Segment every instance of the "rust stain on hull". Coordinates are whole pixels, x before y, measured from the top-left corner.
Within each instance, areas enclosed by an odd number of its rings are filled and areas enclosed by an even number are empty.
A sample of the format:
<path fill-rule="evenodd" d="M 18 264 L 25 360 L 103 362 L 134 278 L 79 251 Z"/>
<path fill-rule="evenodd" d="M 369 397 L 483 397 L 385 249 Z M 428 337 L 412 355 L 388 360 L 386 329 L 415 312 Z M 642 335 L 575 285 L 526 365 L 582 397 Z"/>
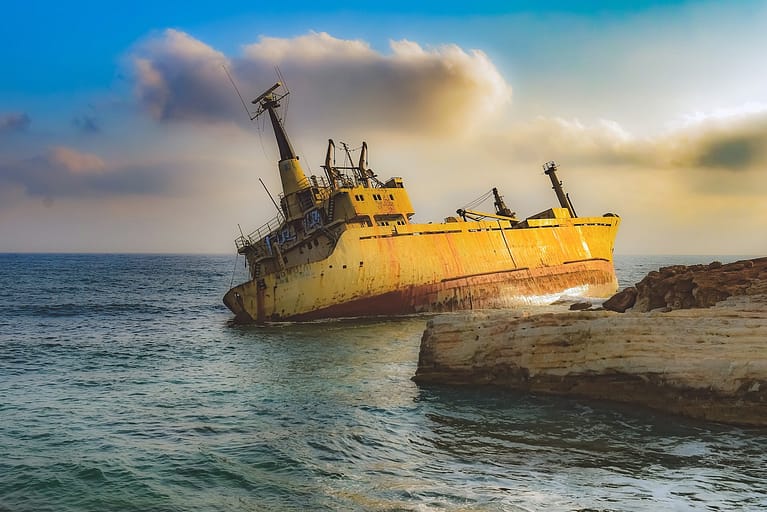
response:
<path fill-rule="evenodd" d="M 602 296 L 613 292 L 617 287 L 612 261 L 601 259 L 594 259 L 555 266 L 532 269 L 523 269 L 442 280 L 437 283 L 407 286 L 401 289 L 377 295 L 359 298 L 301 314 L 282 316 L 274 314 L 269 317 L 251 318 L 236 298 L 234 289 L 228 293 L 224 300 L 236 315 L 235 321 L 247 322 L 282 321 L 303 321 L 330 318 L 368 316 L 372 314 L 380 316 L 390 316 L 429 312 L 443 312 L 470 309 L 494 309 L 529 303 L 539 297 L 562 293 L 568 290 L 578 289 L 594 296 Z"/>

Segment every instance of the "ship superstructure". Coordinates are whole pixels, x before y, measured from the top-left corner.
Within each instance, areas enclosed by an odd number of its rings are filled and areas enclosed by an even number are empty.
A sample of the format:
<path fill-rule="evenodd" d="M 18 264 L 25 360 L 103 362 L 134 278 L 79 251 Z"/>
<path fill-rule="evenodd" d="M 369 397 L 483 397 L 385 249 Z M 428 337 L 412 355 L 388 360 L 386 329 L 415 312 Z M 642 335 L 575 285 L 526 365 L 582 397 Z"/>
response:
<path fill-rule="evenodd" d="M 307 178 L 289 140 L 277 109 L 287 94 L 278 83 L 254 100 L 258 115 L 269 115 L 280 153 L 279 170 L 282 187 L 278 206 L 279 214 L 252 233 L 238 237 L 235 242 L 238 253 L 245 256 L 251 279 L 231 289 L 223 299 L 238 321 L 305 320 L 330 317 L 410 314 L 418 312 L 507 307 L 564 292 L 606 297 L 618 289 L 612 261 L 613 244 L 620 220 L 614 213 L 598 217 L 577 217 L 569 197 L 563 190 L 552 161 L 543 167 L 550 178 L 560 206 L 520 220 L 505 204 L 497 188 L 492 191 L 496 212 L 484 213 L 462 208 L 441 223 L 411 224 L 414 209 L 400 176 L 382 181 L 367 165 L 367 144 L 363 141 L 356 165 L 346 144 L 341 143 L 346 165 L 336 165 L 336 145 L 329 139 L 323 168 L 324 175 Z"/>

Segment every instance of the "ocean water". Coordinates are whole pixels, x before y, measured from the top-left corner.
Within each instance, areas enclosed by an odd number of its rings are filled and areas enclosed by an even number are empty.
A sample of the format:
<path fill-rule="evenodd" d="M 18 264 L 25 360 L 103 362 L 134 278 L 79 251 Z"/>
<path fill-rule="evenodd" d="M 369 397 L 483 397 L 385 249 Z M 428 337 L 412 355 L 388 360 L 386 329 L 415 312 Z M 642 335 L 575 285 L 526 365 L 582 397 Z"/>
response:
<path fill-rule="evenodd" d="M 412 382 L 425 317 L 337 321 L 267 326 L 232 326 L 220 298 L 232 282 L 244 279 L 243 261 L 226 256 L 77 255 L 0 255 L 0 511 L 259 511 L 263 510 L 422 511 L 684 511 L 767 510 L 767 432 L 694 421 L 631 407 L 486 389 L 422 388 Z M 714 257 L 617 257 L 616 266 L 623 287 L 663 264 L 710 262 Z"/>

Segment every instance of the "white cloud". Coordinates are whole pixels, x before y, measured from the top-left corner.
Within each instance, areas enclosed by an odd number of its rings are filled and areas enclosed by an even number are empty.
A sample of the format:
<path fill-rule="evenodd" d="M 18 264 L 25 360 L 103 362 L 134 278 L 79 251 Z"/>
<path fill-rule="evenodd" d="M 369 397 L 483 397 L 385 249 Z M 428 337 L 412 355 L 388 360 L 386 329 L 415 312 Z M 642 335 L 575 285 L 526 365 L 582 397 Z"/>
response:
<path fill-rule="evenodd" d="M 167 29 L 161 37 L 147 40 L 137 48 L 133 61 L 136 82 L 135 91 L 142 106 L 147 109 L 151 116 L 159 120 L 186 120 L 209 121 L 220 119 L 220 115 L 233 114 L 237 105 L 231 101 L 229 86 L 222 66 L 230 64 L 226 57 L 203 43 L 177 30 Z"/>
<path fill-rule="evenodd" d="M 306 62 L 346 60 L 358 60 L 363 61 L 378 58 L 378 54 L 371 50 L 368 43 L 358 40 L 344 40 L 335 38 L 324 32 L 319 33 L 311 32 L 311 33 L 293 38 L 260 37 L 259 42 L 244 46 L 244 55 L 247 60 L 254 61 L 268 61 L 274 64 L 285 62 L 307 61 Z"/>
<path fill-rule="evenodd" d="M 493 142 L 497 148 L 505 147 L 520 157 L 541 160 L 553 156 L 577 164 L 615 166 L 642 166 L 653 169 L 679 169 L 689 171 L 757 171 L 767 168 L 767 110 L 751 109 L 733 109 L 729 115 L 720 113 L 698 115 L 695 119 L 689 118 L 685 124 L 658 135 L 641 137 L 632 134 L 617 122 L 606 120 L 585 124 L 577 120 L 540 117 L 531 122 L 516 124 Z"/>
<path fill-rule="evenodd" d="M 137 96 L 142 106 L 155 118 L 162 121 L 180 121 L 234 122 L 243 118 L 240 105 L 222 69 L 227 63 L 246 97 L 254 96 L 276 81 L 275 65 L 279 66 L 292 92 L 291 115 L 298 115 L 300 128 L 312 128 L 349 125 L 357 129 L 395 133 L 442 133 L 463 131 L 494 115 L 510 99 L 511 89 L 489 58 L 479 50 L 466 51 L 453 44 L 431 49 L 424 48 L 412 41 L 391 41 L 391 54 L 382 54 L 373 50 L 363 41 L 337 39 L 326 33 L 311 33 L 294 38 L 261 37 L 257 43 L 246 46 L 241 57 L 229 58 L 185 33 L 167 29 L 162 35 L 146 42 L 138 48 L 133 58 Z"/>

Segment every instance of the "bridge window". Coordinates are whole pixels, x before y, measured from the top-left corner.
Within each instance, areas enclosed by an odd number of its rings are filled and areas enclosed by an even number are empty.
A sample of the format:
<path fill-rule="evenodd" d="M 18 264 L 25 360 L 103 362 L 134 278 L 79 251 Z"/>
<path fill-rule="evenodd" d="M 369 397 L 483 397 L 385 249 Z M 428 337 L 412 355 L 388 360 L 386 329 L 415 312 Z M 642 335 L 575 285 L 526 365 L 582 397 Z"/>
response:
<path fill-rule="evenodd" d="M 402 225 L 407 224 L 401 214 L 389 214 L 387 215 L 376 215 L 375 220 L 376 224 L 380 226 L 388 226 L 393 224 Z"/>

